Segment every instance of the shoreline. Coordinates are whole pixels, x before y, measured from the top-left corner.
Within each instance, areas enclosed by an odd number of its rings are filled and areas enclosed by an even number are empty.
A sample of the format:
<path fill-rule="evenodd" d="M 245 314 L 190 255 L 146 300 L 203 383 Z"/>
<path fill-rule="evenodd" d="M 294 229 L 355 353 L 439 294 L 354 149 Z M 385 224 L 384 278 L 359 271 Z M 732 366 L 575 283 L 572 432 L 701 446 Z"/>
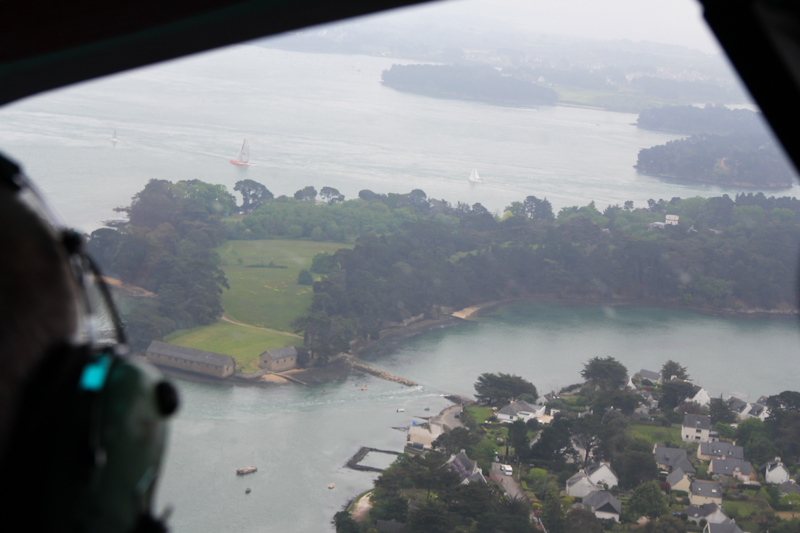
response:
<path fill-rule="evenodd" d="M 745 310 L 692 307 L 670 302 L 654 302 L 631 299 L 613 298 L 565 298 L 541 296 L 537 297 L 523 297 L 489 301 L 470 306 L 439 318 L 422 320 L 404 327 L 382 330 L 380 339 L 365 342 L 352 348 L 350 356 L 355 363 L 367 364 L 412 338 L 432 330 L 474 323 L 477 318 L 501 307 L 513 304 L 546 304 L 566 306 L 648 307 L 690 312 L 723 318 L 764 319 L 794 319 L 800 316 L 798 309 L 780 310 L 749 309 Z M 159 366 L 165 375 L 189 381 L 217 385 L 259 387 L 268 388 L 292 384 L 282 376 L 274 375 L 280 380 L 268 380 L 236 374 L 226 380 Z M 345 380 L 351 371 L 365 371 L 350 365 L 340 357 L 324 366 L 301 369 L 291 375 L 311 386 Z"/>
<path fill-rule="evenodd" d="M 777 309 L 769 310 L 756 308 L 743 310 L 724 308 L 693 307 L 673 302 L 659 302 L 633 299 L 611 298 L 583 298 L 577 299 L 541 296 L 539 297 L 523 297 L 487 302 L 466 308 L 454 313 L 464 313 L 464 320 L 484 314 L 499 307 L 514 303 L 541 303 L 561 305 L 598 306 L 623 307 L 646 307 L 693 312 L 710 316 L 733 318 L 770 318 L 781 319 L 794 318 L 800 316 L 800 310 L 796 309 L 785 310 Z"/>

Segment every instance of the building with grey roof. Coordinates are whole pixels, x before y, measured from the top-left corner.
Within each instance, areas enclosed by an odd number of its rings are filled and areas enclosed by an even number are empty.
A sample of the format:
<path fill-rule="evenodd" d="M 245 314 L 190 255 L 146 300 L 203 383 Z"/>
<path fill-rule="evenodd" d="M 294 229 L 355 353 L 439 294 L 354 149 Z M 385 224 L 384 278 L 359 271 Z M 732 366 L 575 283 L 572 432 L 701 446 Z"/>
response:
<path fill-rule="evenodd" d="M 514 401 L 494 412 L 499 421 L 510 422 L 519 419 L 527 421 L 533 418 L 539 418 L 545 414 L 545 407 L 538 405 L 534 406 L 524 401 Z"/>
<path fill-rule="evenodd" d="M 646 379 L 654 383 L 661 383 L 662 377 L 660 372 L 655 372 L 644 369 L 639 370 L 639 375 L 644 379 Z"/>
<path fill-rule="evenodd" d="M 699 525 L 702 519 L 709 523 L 721 523 L 729 519 L 717 503 L 707 503 L 699 506 L 691 505 L 685 509 L 688 519 L 695 524 Z"/>
<path fill-rule="evenodd" d="M 709 442 L 719 440 L 718 434 L 712 430 L 710 419 L 711 418 L 705 415 L 685 414 L 681 430 L 682 441 L 687 442 Z"/>
<path fill-rule="evenodd" d="M 726 400 L 726 403 L 731 410 L 735 413 L 740 420 L 744 418 L 748 410 L 748 403 L 736 397 L 732 396 Z"/>
<path fill-rule="evenodd" d="M 701 442 L 698 448 L 697 455 L 698 458 L 705 461 L 709 461 L 713 459 L 725 459 L 730 458 L 742 460 L 744 459 L 743 447 L 734 445 L 735 444 L 724 442 Z"/>
<path fill-rule="evenodd" d="M 690 503 L 693 505 L 701 505 L 707 503 L 716 503 L 721 505 L 722 501 L 722 487 L 719 482 L 699 480 L 693 480 L 690 487 L 689 496 Z"/>
<path fill-rule="evenodd" d="M 620 501 L 607 491 L 601 490 L 592 493 L 583 498 L 582 503 L 583 507 L 588 509 L 595 514 L 598 519 L 611 519 L 619 522 L 622 507 Z"/>
<path fill-rule="evenodd" d="M 736 523 L 729 519 L 720 523 L 709 523 L 704 527 L 703 533 L 745 533 L 736 524 Z"/>
<path fill-rule="evenodd" d="M 298 353 L 295 346 L 288 346 L 280 348 L 264 351 L 259 357 L 259 367 L 272 372 L 280 372 L 296 368 L 297 364 L 297 357 Z"/>
<path fill-rule="evenodd" d="M 691 483 L 691 478 L 680 468 L 675 468 L 666 478 L 666 482 L 669 483 L 671 490 L 689 492 Z"/>
<path fill-rule="evenodd" d="M 467 455 L 463 449 L 458 454 L 452 455 L 445 464 L 458 475 L 461 480 L 461 484 L 467 484 L 478 481 L 486 482 L 476 461 L 471 460 Z"/>
<path fill-rule="evenodd" d="M 790 494 L 796 494 L 800 495 L 800 485 L 797 484 L 794 479 L 789 479 L 789 480 L 780 484 L 779 487 L 781 493 L 785 495 Z"/>
<path fill-rule="evenodd" d="M 566 481 L 566 492 L 569 496 L 582 498 L 601 489 L 603 487 L 599 487 L 589 479 L 588 475 L 582 470 L 581 470 Z"/>
<path fill-rule="evenodd" d="M 226 378 L 232 375 L 236 369 L 235 360 L 232 356 L 184 347 L 158 341 L 152 341 L 146 352 L 146 359 L 156 365 L 172 368 L 219 378 Z"/>
<path fill-rule="evenodd" d="M 751 481 L 757 480 L 756 473 L 750 462 L 732 458 L 720 459 L 715 458 L 711 462 L 709 468 L 709 472 L 714 474 L 730 476 L 738 480 L 742 483 L 747 483 Z"/>
<path fill-rule="evenodd" d="M 678 467 L 688 474 L 695 474 L 696 470 L 689 460 L 687 451 L 683 449 L 655 445 L 654 450 L 655 460 L 660 469 L 671 472 Z"/>

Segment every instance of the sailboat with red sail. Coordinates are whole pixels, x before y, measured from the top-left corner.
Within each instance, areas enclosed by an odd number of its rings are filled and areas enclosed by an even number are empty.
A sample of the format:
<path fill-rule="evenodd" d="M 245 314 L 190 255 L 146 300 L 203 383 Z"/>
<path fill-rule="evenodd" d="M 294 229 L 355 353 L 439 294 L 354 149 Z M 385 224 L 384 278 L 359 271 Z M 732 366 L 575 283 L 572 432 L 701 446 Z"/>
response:
<path fill-rule="evenodd" d="M 245 139 L 241 148 L 235 160 L 230 160 L 230 163 L 241 166 L 249 166 L 249 142 Z"/>

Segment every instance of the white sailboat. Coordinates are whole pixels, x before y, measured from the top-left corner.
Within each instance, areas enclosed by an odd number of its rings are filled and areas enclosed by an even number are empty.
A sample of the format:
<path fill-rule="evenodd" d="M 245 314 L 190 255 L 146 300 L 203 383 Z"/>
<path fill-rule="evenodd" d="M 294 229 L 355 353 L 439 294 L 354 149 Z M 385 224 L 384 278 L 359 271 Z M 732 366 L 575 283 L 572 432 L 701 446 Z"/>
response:
<path fill-rule="evenodd" d="M 245 166 L 249 166 L 249 142 L 245 139 L 241 148 L 235 160 L 230 160 L 230 164 L 231 163 L 235 165 Z"/>
<path fill-rule="evenodd" d="M 483 183 L 483 181 L 478 174 L 477 169 L 473 168 L 468 180 L 471 183 Z"/>
<path fill-rule="evenodd" d="M 115 146 L 118 140 L 116 132 L 116 130 L 114 130 L 111 137 L 111 141 L 114 146 Z"/>

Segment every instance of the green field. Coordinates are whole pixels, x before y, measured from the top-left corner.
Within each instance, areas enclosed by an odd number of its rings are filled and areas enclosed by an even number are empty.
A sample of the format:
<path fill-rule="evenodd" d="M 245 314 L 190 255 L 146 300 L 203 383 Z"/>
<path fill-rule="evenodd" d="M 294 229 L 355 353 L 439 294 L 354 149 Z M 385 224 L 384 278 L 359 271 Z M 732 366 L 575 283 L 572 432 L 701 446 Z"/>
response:
<path fill-rule="evenodd" d="M 668 427 L 645 425 L 632 425 L 630 428 L 630 433 L 632 437 L 642 437 L 648 440 L 653 444 L 659 443 L 663 444 L 668 441 L 672 443 L 673 447 L 681 444 L 680 425 L 674 423 L 672 427 Z"/>
<path fill-rule="evenodd" d="M 249 327 L 240 326 L 225 322 L 218 322 L 213 325 L 177 331 L 167 336 L 164 340 L 172 344 L 230 355 L 236 358 L 238 368 L 248 371 L 258 370 L 258 357 L 264 351 L 289 345 L 302 345 L 302 339 L 295 336 Z"/>
<path fill-rule="evenodd" d="M 284 331 L 292 331 L 290 325 L 292 320 L 307 310 L 312 298 L 312 287 L 297 285 L 297 277 L 300 270 L 309 268 L 314 255 L 321 252 L 332 253 L 341 248 L 349 248 L 353 246 L 338 243 L 290 240 L 265 240 L 261 241 L 229 241 L 216 249 L 222 261 L 221 267 L 227 276 L 231 289 L 223 292 L 222 302 L 226 317 L 237 322 Z M 271 263 L 288 268 L 253 268 L 253 266 L 269 265 Z"/>

